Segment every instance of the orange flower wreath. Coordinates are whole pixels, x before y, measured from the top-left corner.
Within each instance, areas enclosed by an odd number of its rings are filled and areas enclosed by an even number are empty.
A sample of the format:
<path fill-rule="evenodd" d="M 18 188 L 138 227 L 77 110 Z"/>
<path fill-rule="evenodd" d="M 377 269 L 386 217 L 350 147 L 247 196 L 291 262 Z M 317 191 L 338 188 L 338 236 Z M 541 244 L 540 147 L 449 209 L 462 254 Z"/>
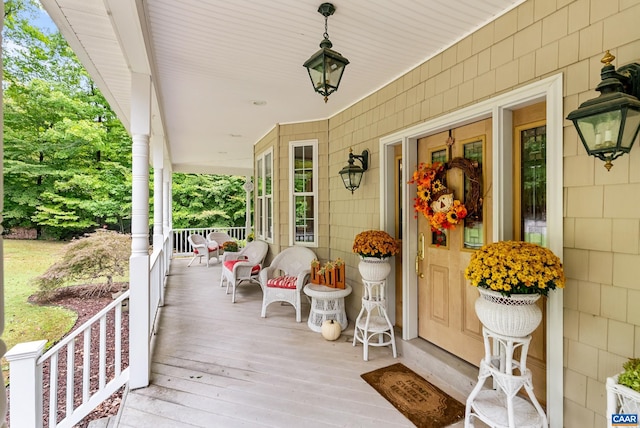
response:
<path fill-rule="evenodd" d="M 417 195 L 414 199 L 414 209 L 416 213 L 422 213 L 429 222 L 432 232 L 440 232 L 445 229 L 453 230 L 458 223 L 467 216 L 467 210 L 464 204 L 457 200 L 453 199 L 453 192 L 447 188 L 444 182 L 445 165 L 439 161 L 432 164 L 420 163 L 409 182 L 411 184 L 415 183 L 417 186 Z"/>

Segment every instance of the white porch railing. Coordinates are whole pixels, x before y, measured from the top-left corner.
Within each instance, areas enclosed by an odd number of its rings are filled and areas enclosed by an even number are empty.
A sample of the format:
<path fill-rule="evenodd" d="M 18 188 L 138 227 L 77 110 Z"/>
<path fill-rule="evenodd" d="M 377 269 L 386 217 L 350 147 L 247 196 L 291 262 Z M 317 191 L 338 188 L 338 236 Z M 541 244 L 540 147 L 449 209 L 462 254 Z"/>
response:
<path fill-rule="evenodd" d="M 10 365 L 10 427 L 23 428 L 35 428 L 48 427 L 64 428 L 74 426 L 106 399 L 129 381 L 129 361 L 123 359 L 123 342 L 122 338 L 123 322 L 122 314 L 130 294 L 128 290 L 72 333 L 42 355 L 47 340 L 22 343 L 14 346 L 5 356 Z M 172 251 L 172 235 L 168 234 L 162 246 L 150 256 L 149 289 L 150 326 L 149 339 L 151 346 L 159 309 L 164 301 L 165 278 L 169 268 Z M 99 349 L 97 355 L 91 353 L 92 331 L 98 331 Z M 107 331 L 107 318 L 113 319 L 113 332 Z M 63 378 L 67 381 L 65 388 L 60 390 L 58 381 Z M 47 366 L 49 370 L 49 379 L 43 380 L 43 370 Z M 43 385 L 46 381 L 49 385 L 49 392 L 45 397 Z M 79 390 L 83 393 L 79 397 L 75 390 Z"/>
<path fill-rule="evenodd" d="M 122 361 L 122 322 L 123 302 L 128 301 L 129 295 L 128 290 L 75 331 L 42 355 L 46 340 L 18 344 L 5 355 L 10 364 L 10 422 L 12 427 L 42 427 L 45 410 L 48 417 L 46 427 L 72 427 L 128 381 L 129 377 L 128 361 Z M 91 354 L 92 332 L 95 328 L 99 331 L 99 355 Z M 43 367 L 49 368 L 49 379 L 45 380 L 49 385 L 49 394 L 43 395 Z M 107 333 L 107 317 L 113 318 L 113 335 Z M 65 390 L 59 390 L 59 380 L 63 376 L 66 380 Z M 92 368 L 92 358 L 98 361 L 97 370 Z M 81 398 L 77 398 L 76 389 L 82 390 Z"/>
<path fill-rule="evenodd" d="M 164 292 L 165 276 L 169 269 L 171 253 L 171 239 L 165 239 L 163 245 L 163 251 L 156 251 L 151 255 L 150 264 L 150 299 L 149 324 L 150 328 L 149 335 L 149 341 L 151 342 L 154 335 L 157 318 L 159 313 L 159 309 L 164 303 Z"/>
<path fill-rule="evenodd" d="M 210 232 L 224 232 L 228 234 L 233 238 L 240 241 L 244 241 L 246 238 L 246 227 L 214 227 L 210 228 L 199 228 L 177 229 L 173 229 L 173 243 L 174 255 L 180 256 L 189 255 L 193 252 L 187 238 L 192 234 L 198 234 L 206 238 Z"/>

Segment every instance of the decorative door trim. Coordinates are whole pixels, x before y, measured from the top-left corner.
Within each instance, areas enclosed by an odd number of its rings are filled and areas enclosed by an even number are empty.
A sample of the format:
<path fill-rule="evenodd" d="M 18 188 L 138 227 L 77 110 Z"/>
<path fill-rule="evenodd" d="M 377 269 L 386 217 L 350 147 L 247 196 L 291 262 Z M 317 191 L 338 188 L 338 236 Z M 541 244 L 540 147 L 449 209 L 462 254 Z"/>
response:
<path fill-rule="evenodd" d="M 494 189 L 493 206 L 493 241 L 511 239 L 513 227 L 511 166 L 513 145 L 512 111 L 524 106 L 546 100 L 547 142 L 547 181 L 549 248 L 562 259 L 564 242 L 563 235 L 563 105 L 562 74 L 560 73 L 450 113 L 402 130 L 380 139 L 381 166 L 380 171 L 380 223 L 383 228 L 393 231 L 395 207 L 393 187 L 394 181 L 394 145 L 402 144 L 402 156 L 404 161 L 402 198 L 404 202 L 403 219 L 403 283 L 402 340 L 408 340 L 418 336 L 417 276 L 412 261 L 418 249 L 417 221 L 411 208 L 416 186 L 407 184 L 412 166 L 417 164 L 417 140 L 422 137 L 477 121 L 489 117 L 493 117 L 493 185 Z M 563 292 L 559 291 L 552 294 L 547 300 L 547 415 L 552 427 L 563 427 Z"/>

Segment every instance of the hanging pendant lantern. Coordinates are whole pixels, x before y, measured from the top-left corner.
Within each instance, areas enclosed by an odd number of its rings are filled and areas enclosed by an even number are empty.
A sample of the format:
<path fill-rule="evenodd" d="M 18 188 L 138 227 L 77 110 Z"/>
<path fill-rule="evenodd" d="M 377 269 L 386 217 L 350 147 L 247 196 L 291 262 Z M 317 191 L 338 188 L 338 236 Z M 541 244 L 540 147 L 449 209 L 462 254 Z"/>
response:
<path fill-rule="evenodd" d="M 330 3 L 323 3 L 318 10 L 325 18 L 325 27 L 324 38 L 320 44 L 321 49 L 308 59 L 304 64 L 308 71 L 314 90 L 323 96 L 326 104 L 328 96 L 338 89 L 344 70 L 349 61 L 338 52 L 331 49 L 332 45 L 328 35 L 328 16 L 334 15 L 335 7 Z"/>

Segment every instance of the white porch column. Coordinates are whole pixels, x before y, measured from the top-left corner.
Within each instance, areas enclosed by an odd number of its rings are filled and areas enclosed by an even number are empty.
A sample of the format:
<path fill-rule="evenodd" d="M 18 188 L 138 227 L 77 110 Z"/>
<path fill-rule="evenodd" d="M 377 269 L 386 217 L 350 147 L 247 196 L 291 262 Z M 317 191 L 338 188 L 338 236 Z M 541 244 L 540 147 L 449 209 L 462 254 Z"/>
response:
<path fill-rule="evenodd" d="M 5 324 L 4 309 L 4 266 L 3 262 L 2 223 L 3 202 L 4 198 L 3 187 L 3 166 L 0 162 L 0 337 L 3 333 Z M 3 382 L 0 386 L 0 428 L 6 427 L 6 422 L 5 424 L 7 409 L 6 390 Z M 6 344 L 0 339 L 0 357 L 4 356 L 6 349 Z M 3 129 L 0 129 L 0 153 L 3 153 Z M 0 123 L 3 123 L 3 108 L 0 103 Z M 4 17 L 4 1 L 0 6 L 0 11 Z M 0 41 L 2 37 L 3 22 L 0 23 Z M 0 42 L 0 59 L 2 58 L 2 45 Z M 0 75 L 2 72 L 2 62 L 0 62 Z M 0 85 L 0 99 L 2 96 L 2 88 Z M 0 380 L 4 381 L 3 376 L 0 374 Z"/>
<path fill-rule="evenodd" d="M 167 250 L 164 256 L 165 258 L 165 264 L 166 270 L 165 275 L 168 275 L 173 254 L 173 236 L 171 222 L 172 199 L 171 194 L 171 184 L 172 174 L 170 168 L 170 164 L 169 160 L 165 160 L 165 167 L 163 171 L 164 176 L 163 181 L 163 235 L 167 237 Z"/>
<path fill-rule="evenodd" d="M 165 234 L 169 234 L 171 230 L 170 215 L 171 217 L 172 204 L 171 191 L 170 189 L 172 177 L 170 169 L 168 167 L 163 169 L 164 176 L 163 179 L 163 230 Z"/>
<path fill-rule="evenodd" d="M 164 176 L 164 145 L 163 139 L 159 137 L 153 137 L 152 140 L 153 156 L 154 178 L 154 189 L 153 193 L 154 197 L 154 205 L 153 212 L 154 216 L 153 237 L 153 248 L 154 252 L 158 250 L 162 247 L 164 239 L 163 230 L 163 226 L 164 206 L 163 202 L 164 194 L 163 184 Z"/>
<path fill-rule="evenodd" d="M 244 189 L 246 193 L 246 200 L 245 205 L 246 203 L 245 226 L 245 239 L 251 232 L 251 228 L 252 224 L 251 219 L 251 207 L 252 193 L 254 186 L 251 180 L 251 176 L 247 175 L 245 179 Z"/>
<path fill-rule="evenodd" d="M 150 267 L 149 244 L 149 148 L 151 108 L 151 85 L 150 76 L 132 72 L 132 110 L 131 114 L 132 156 L 132 249 L 130 261 L 130 385 L 132 389 L 148 386 L 150 374 L 150 323 L 149 319 L 150 291 Z"/>

